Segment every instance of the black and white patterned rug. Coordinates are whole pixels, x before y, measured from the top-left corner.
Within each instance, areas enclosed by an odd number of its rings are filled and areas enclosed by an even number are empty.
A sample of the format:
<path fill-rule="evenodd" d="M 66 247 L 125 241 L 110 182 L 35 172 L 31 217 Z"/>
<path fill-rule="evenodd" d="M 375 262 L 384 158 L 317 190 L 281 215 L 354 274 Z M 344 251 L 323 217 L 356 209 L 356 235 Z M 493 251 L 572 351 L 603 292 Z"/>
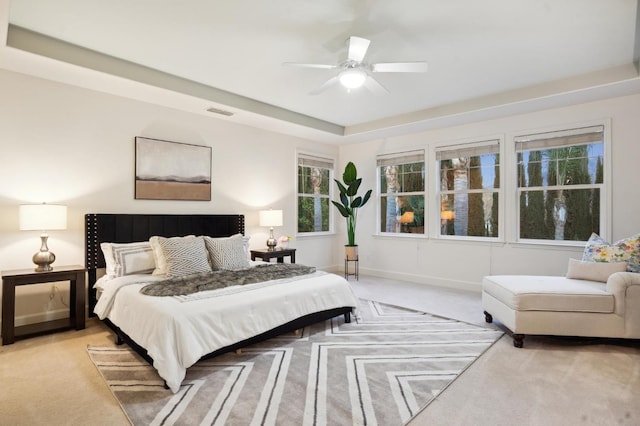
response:
<path fill-rule="evenodd" d="M 199 362 L 190 368 L 179 392 L 174 394 L 164 388 L 162 380 L 153 368 L 126 346 L 115 347 L 89 347 L 89 355 L 134 425 L 394 425 L 402 425 L 429 403 L 504 333 L 499 331 L 370 301 L 360 301 L 360 319 L 346 325 L 342 316 L 305 328 L 302 333 L 284 335 L 243 349 L 239 355 L 233 352 Z"/>

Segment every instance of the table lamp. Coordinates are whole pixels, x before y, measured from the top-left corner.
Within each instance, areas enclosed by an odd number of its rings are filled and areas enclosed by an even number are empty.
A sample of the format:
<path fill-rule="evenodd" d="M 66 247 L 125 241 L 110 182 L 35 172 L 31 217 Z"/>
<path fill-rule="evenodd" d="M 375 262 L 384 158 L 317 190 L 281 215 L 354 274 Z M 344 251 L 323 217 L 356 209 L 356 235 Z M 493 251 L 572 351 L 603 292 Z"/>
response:
<path fill-rule="evenodd" d="M 283 226 L 283 214 L 282 210 L 264 210 L 259 212 L 259 222 L 260 226 L 265 227 L 270 227 L 270 235 L 266 242 L 266 244 L 269 250 L 274 250 L 277 244 L 277 240 L 275 238 L 273 234 L 273 226 Z"/>
<path fill-rule="evenodd" d="M 37 265 L 36 272 L 41 272 L 54 270 L 50 265 L 55 261 L 55 257 L 54 253 L 50 252 L 47 245 L 48 234 L 47 230 L 62 230 L 67 228 L 67 206 L 60 205 L 42 204 L 33 205 L 20 205 L 19 210 L 19 224 L 20 230 L 41 230 L 41 246 L 39 252 L 33 255 L 32 261 Z"/>

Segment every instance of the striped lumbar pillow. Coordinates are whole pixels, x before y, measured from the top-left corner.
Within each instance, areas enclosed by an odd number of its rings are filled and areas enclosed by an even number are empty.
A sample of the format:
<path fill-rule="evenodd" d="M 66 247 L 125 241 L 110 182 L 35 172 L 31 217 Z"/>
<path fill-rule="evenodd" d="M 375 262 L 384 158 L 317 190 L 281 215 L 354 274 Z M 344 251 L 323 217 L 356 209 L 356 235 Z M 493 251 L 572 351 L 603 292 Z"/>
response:
<path fill-rule="evenodd" d="M 152 272 L 155 267 L 155 261 L 151 246 L 149 242 L 137 242 L 133 243 L 101 243 L 101 248 L 104 255 L 106 266 L 106 275 L 112 278 L 133 274 L 147 274 Z"/>

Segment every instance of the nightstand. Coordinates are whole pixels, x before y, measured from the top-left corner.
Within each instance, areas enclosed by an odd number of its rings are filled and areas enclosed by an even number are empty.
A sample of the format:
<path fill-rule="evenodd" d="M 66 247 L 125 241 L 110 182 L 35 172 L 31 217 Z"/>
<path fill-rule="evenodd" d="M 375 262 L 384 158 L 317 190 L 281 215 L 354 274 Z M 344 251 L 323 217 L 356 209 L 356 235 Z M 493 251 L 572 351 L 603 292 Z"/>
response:
<path fill-rule="evenodd" d="M 32 269 L 2 271 L 2 346 L 14 343 L 16 337 L 35 335 L 57 330 L 73 328 L 80 330 L 85 328 L 85 268 L 78 265 L 54 267 L 53 271 L 36 272 Z M 15 290 L 16 286 L 54 282 L 59 281 L 70 281 L 70 317 L 62 319 L 15 327 Z"/>
<path fill-rule="evenodd" d="M 276 258 L 278 263 L 284 263 L 284 257 L 290 257 L 290 263 L 295 263 L 295 255 L 296 249 L 292 248 L 276 248 L 273 250 L 266 249 L 254 250 L 250 250 L 251 256 L 251 260 L 256 260 L 256 258 L 259 258 L 269 263 L 271 258 Z"/>

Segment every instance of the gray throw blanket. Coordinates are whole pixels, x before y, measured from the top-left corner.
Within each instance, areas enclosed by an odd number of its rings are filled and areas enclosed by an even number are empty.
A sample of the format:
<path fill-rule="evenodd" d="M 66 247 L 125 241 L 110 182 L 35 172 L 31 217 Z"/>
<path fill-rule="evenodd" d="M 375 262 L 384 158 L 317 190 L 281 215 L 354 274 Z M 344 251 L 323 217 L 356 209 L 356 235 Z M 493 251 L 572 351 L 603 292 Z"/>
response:
<path fill-rule="evenodd" d="M 243 270 L 223 270 L 176 277 L 151 283 L 141 288 L 140 292 L 145 295 L 156 296 L 175 296 L 192 294 L 202 291 L 215 290 L 231 286 L 251 284 L 266 281 L 294 277 L 314 273 L 317 268 L 296 264 L 275 263 L 268 265 L 261 265 Z"/>

